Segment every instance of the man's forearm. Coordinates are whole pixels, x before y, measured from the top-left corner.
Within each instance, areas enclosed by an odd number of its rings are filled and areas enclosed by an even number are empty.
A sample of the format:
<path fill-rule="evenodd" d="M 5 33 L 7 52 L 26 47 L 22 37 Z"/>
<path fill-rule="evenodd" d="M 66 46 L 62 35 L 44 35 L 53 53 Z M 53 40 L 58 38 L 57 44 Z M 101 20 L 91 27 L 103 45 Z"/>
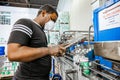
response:
<path fill-rule="evenodd" d="M 14 61 L 27 62 L 40 58 L 44 56 L 48 55 L 49 51 L 47 47 L 38 48 L 34 48 L 23 46 L 20 47 L 16 49 L 16 48 L 12 46 L 13 48 L 11 51 L 8 47 L 8 57 L 10 61 Z M 10 46 L 9 45 L 9 47 L 10 47 Z"/>

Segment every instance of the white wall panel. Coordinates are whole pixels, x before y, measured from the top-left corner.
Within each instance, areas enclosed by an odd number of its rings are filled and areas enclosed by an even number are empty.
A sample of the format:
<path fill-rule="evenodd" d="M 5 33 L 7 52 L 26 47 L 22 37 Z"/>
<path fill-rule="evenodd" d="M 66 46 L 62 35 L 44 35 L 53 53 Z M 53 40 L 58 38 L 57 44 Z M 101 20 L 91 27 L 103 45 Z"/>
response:
<path fill-rule="evenodd" d="M 91 0 L 73 0 L 73 2 L 70 14 L 70 24 L 71 30 L 88 30 L 88 28 L 92 23 L 92 13 Z"/>

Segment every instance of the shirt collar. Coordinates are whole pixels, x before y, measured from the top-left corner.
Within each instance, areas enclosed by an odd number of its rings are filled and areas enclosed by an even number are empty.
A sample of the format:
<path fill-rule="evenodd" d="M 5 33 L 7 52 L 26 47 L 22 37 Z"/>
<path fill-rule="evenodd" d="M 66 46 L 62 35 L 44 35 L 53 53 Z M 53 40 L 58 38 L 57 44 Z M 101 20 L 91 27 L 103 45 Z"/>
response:
<path fill-rule="evenodd" d="M 36 24 L 42 29 L 45 29 L 43 27 L 33 20 L 32 21 Z"/>

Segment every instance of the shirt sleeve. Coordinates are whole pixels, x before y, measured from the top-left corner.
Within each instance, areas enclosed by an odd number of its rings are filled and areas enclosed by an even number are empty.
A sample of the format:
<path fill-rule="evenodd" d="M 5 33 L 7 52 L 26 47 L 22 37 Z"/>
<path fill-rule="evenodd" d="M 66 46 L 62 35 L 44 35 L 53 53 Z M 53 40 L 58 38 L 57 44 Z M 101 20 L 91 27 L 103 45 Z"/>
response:
<path fill-rule="evenodd" d="M 22 45 L 28 45 L 33 32 L 32 33 L 32 29 L 30 27 L 20 23 L 18 23 L 14 25 L 11 32 L 8 42 L 8 44 L 11 43 L 18 43 Z"/>

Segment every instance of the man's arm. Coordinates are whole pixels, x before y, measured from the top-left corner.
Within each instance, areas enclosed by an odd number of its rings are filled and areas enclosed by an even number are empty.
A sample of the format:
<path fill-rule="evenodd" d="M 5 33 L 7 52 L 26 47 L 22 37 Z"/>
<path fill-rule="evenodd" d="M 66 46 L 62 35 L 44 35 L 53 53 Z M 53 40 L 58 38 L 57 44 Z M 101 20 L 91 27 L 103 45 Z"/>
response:
<path fill-rule="evenodd" d="M 21 46 L 20 44 L 16 43 L 10 43 L 10 45 L 9 43 L 7 47 L 9 48 L 7 48 L 8 58 L 10 61 L 26 62 L 27 62 L 43 57 L 47 55 L 51 55 L 55 56 L 57 54 L 62 51 L 64 51 L 64 49 L 58 46 L 57 48 L 57 46 L 53 48 L 44 47 L 38 48 L 33 48 L 25 46 Z"/>

